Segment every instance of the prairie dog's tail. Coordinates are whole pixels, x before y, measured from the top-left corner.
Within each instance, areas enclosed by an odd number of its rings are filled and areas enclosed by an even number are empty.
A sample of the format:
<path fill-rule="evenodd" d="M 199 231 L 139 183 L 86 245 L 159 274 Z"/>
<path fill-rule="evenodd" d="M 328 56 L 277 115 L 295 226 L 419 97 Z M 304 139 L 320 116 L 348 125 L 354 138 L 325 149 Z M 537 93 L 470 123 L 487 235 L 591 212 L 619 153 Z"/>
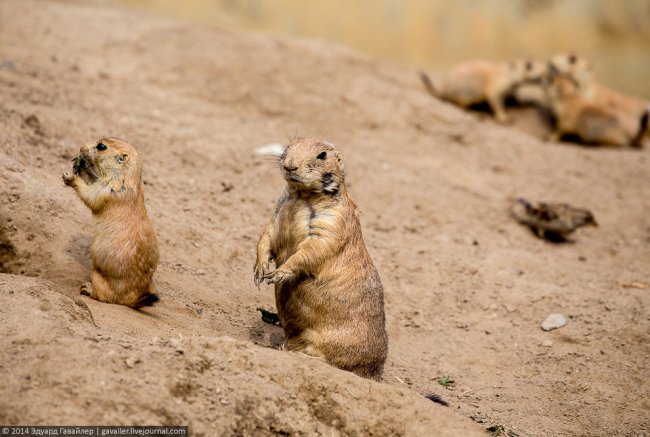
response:
<path fill-rule="evenodd" d="M 650 104 L 644 112 L 641 117 L 639 123 L 639 129 L 636 135 L 632 141 L 632 145 L 635 147 L 641 147 L 645 134 L 646 136 L 646 131 L 650 132 L 649 128 L 650 108 Z"/>
<path fill-rule="evenodd" d="M 148 293 L 144 295 L 133 305 L 133 308 L 140 308 L 144 306 L 152 306 L 160 300 L 158 295 L 153 293 Z"/>
<path fill-rule="evenodd" d="M 425 396 L 425 397 L 435 403 L 437 403 L 444 406 L 448 406 L 449 404 L 439 396 L 435 394 L 429 394 Z"/>
<path fill-rule="evenodd" d="M 424 72 L 420 72 L 420 77 L 425 87 L 430 94 L 435 97 L 439 97 L 439 94 L 429 76 Z"/>

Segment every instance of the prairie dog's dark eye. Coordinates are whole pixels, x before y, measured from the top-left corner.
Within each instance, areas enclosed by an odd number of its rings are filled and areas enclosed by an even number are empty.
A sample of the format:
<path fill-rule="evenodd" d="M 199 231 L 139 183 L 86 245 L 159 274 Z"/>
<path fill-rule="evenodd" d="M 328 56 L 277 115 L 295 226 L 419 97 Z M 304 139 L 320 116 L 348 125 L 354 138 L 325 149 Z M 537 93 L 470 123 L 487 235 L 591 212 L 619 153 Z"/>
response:
<path fill-rule="evenodd" d="M 101 143 L 99 143 L 98 145 L 97 143 L 96 149 L 100 151 L 103 151 L 107 149 L 107 146 L 105 144 Z"/>
<path fill-rule="evenodd" d="M 324 151 L 320 153 L 317 157 L 317 159 L 324 160 L 326 159 L 327 155 L 328 154 Z"/>

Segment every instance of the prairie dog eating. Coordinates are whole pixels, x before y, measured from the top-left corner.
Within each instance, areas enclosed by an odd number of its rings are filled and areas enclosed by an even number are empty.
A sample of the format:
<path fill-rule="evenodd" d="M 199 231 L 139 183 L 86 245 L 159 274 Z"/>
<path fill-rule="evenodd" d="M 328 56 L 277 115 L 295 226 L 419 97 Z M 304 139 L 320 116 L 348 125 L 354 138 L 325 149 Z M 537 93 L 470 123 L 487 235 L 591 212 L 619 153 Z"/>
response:
<path fill-rule="evenodd" d="M 91 281 L 82 285 L 81 292 L 96 300 L 137 308 L 155 303 L 159 298 L 152 292 L 152 280 L 159 258 L 157 239 L 145 208 L 143 187 L 141 175 L 142 165 L 136 149 L 124 141 L 114 138 L 105 138 L 95 142 L 88 143 L 81 147 L 80 154 L 74 161 L 73 173 L 67 172 L 63 174 L 64 183 L 72 188 L 93 213 L 95 224 L 90 250 L 93 266 Z"/>

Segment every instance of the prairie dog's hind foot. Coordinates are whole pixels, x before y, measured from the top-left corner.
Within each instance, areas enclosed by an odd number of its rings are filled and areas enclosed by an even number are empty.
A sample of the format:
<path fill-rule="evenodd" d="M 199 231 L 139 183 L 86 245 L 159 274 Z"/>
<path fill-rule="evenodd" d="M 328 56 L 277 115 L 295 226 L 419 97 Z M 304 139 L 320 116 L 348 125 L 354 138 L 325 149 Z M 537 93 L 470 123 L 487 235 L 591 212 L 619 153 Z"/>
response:
<path fill-rule="evenodd" d="M 495 118 L 498 123 L 502 125 L 510 125 L 512 120 L 504 113 L 497 112 L 495 115 Z"/>
<path fill-rule="evenodd" d="M 556 143 L 561 141 L 562 135 L 558 132 L 553 132 L 549 134 L 548 134 L 544 137 L 544 141 L 547 142 L 551 142 Z"/>
<path fill-rule="evenodd" d="M 80 294 L 92 297 L 93 289 L 91 282 L 86 282 L 82 284 L 80 288 Z"/>

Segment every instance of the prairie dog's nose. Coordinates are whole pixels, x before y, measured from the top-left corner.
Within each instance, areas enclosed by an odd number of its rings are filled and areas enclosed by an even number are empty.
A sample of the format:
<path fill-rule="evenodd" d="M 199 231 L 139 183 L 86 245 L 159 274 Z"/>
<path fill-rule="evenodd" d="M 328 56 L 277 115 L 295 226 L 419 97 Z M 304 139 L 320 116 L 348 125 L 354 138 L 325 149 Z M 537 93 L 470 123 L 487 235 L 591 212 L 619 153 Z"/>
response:
<path fill-rule="evenodd" d="M 88 153 L 89 149 L 87 145 L 83 145 L 80 149 L 80 153 L 84 154 Z"/>
<path fill-rule="evenodd" d="M 285 162 L 283 165 L 284 169 L 288 172 L 290 172 L 294 171 L 298 169 L 299 168 L 292 163 L 294 162 Z"/>

